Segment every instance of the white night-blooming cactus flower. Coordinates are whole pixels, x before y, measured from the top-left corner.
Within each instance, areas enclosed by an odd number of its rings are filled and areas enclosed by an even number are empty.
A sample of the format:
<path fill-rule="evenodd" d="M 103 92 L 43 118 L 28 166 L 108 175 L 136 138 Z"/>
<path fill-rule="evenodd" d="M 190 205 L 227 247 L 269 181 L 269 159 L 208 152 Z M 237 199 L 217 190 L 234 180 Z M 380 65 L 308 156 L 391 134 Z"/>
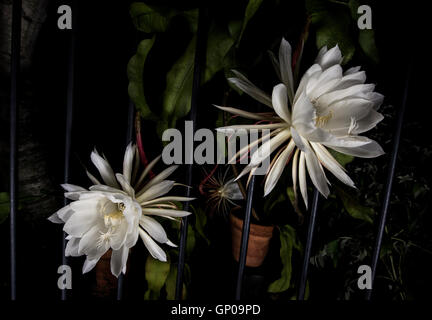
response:
<path fill-rule="evenodd" d="M 104 184 L 88 172 L 87 173 L 94 185 L 87 190 L 79 186 L 68 184 L 61 185 L 65 190 L 65 197 L 73 201 L 48 218 L 51 222 L 64 223 L 64 231 L 68 234 L 67 238 L 68 242 L 65 251 L 66 256 L 76 256 L 87 255 L 83 268 L 83 273 L 90 271 L 108 250 L 112 249 L 111 264 L 111 271 L 117 277 L 121 272 L 125 273 L 129 249 L 135 245 L 139 236 L 150 253 L 154 258 L 163 261 L 167 260 L 165 253 L 157 243 L 175 246 L 167 237 L 166 233 L 162 226 L 153 216 L 157 216 L 172 219 L 187 216 L 190 212 L 179 210 L 173 202 L 178 201 L 189 201 L 193 198 L 173 196 L 164 196 L 177 184 L 171 180 L 166 180 L 178 166 L 169 167 L 151 179 L 146 179 L 160 157 L 152 161 L 144 170 L 141 175 L 138 175 L 139 157 L 136 146 L 130 144 L 126 149 L 123 165 L 123 173 L 115 174 L 107 160 L 95 151 L 91 152 L 91 160 L 98 170 Z"/>
<path fill-rule="evenodd" d="M 269 139 L 252 154 L 250 162 L 241 173 L 238 178 L 247 173 L 251 175 L 269 154 L 275 153 L 267 172 L 265 183 L 265 195 L 269 194 L 275 186 L 288 162 L 292 159 L 292 178 L 296 196 L 298 184 L 307 208 L 307 196 L 306 171 L 314 185 L 323 196 L 327 197 L 329 193 L 328 181 L 323 166 L 345 184 L 354 187 L 354 183 L 346 173 L 344 168 L 332 157 L 327 148 L 349 155 L 367 158 L 376 157 L 384 153 L 378 143 L 364 136 L 359 135 L 375 127 L 384 117 L 377 111 L 383 101 L 384 96 L 374 91 L 374 84 L 365 84 L 366 76 L 364 71 L 360 71 L 360 67 L 351 68 L 344 72 L 341 66 L 342 56 L 337 45 L 329 50 L 325 46 L 320 50 L 314 64 L 305 72 L 297 88 L 294 87 L 292 67 L 291 47 L 287 41 L 282 39 L 279 52 L 279 59 L 274 59 L 276 70 L 282 82 L 274 87 L 271 97 L 251 83 L 246 77 L 235 71 L 236 77 L 228 79 L 240 89 L 270 108 L 269 112 L 255 113 L 228 107 L 217 107 L 223 110 L 243 117 L 259 121 L 260 124 L 222 127 L 219 131 L 230 132 L 237 129 L 270 129 Z M 248 152 L 248 148 L 244 148 L 236 154 L 241 157 Z M 266 149 L 270 152 L 261 152 Z"/>

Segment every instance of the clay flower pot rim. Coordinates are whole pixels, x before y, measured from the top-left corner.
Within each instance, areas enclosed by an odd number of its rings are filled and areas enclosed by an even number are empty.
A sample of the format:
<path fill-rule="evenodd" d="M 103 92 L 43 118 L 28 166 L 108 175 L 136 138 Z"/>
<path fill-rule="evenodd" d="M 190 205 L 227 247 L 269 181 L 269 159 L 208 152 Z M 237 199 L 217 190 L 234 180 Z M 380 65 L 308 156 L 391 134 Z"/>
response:
<path fill-rule="evenodd" d="M 240 206 L 235 206 L 237 207 L 232 208 L 229 214 L 230 218 L 231 216 L 237 219 L 242 221 L 242 225 L 243 224 L 244 218 L 240 217 L 236 214 L 235 213 L 239 211 L 241 210 L 239 209 L 245 209 Z M 262 227 L 266 228 L 270 227 L 274 228 L 275 226 L 275 224 L 264 224 L 252 222 L 250 224 L 258 227 Z"/>

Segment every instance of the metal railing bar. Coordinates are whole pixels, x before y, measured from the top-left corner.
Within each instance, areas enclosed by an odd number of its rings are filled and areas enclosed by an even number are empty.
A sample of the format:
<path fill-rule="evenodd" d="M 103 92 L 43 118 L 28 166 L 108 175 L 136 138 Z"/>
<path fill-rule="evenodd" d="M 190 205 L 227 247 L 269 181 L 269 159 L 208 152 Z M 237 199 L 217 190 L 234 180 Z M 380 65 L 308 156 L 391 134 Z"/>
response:
<path fill-rule="evenodd" d="M 11 300 L 16 300 L 17 291 L 16 284 L 16 225 L 17 203 L 17 179 L 18 175 L 17 146 L 17 129 L 18 87 L 18 80 L 20 68 L 21 34 L 21 24 L 22 0 L 14 0 L 12 8 L 12 24 L 11 47 L 11 59 L 10 63 L 11 67 L 10 110 L 10 260 L 10 270 Z"/>
<path fill-rule="evenodd" d="M 310 260 L 311 251 L 313 240 L 313 238 L 315 231 L 316 218 L 318 209 L 319 197 L 319 191 L 315 188 L 312 201 L 311 211 L 309 219 L 308 231 L 307 236 L 305 249 L 304 253 L 304 257 L 301 275 L 298 296 L 298 300 L 304 300 L 306 288 L 307 281 L 308 271 Z"/>
<path fill-rule="evenodd" d="M 250 182 L 248 189 L 245 214 L 243 224 L 241 242 L 240 247 L 239 262 L 237 279 L 235 296 L 235 300 L 240 300 L 241 296 L 242 287 L 244 271 L 246 263 L 248 244 L 250 229 L 250 224 L 252 208 L 253 198 L 254 193 L 255 181 L 256 177 L 253 175 Z"/>
<path fill-rule="evenodd" d="M 199 95 L 199 91 L 201 83 L 201 79 L 206 52 L 206 31 L 205 26 L 207 14 L 207 9 L 203 7 L 199 9 L 195 53 L 194 60 L 193 83 L 191 101 L 191 108 L 189 118 L 192 122 L 194 133 L 196 127 L 197 107 Z M 183 217 L 182 219 L 179 249 L 179 257 L 178 262 L 176 284 L 175 297 L 176 301 L 182 299 L 184 266 L 185 262 L 186 246 L 188 226 L 188 217 Z M 193 164 L 189 164 L 187 167 L 187 185 L 191 187 L 193 179 Z M 183 210 L 188 211 L 190 207 L 188 202 L 186 202 Z M 186 197 L 190 197 L 191 188 L 187 188 Z M 193 147 L 191 151 L 193 153 Z"/>
<path fill-rule="evenodd" d="M 395 130 L 391 156 L 388 170 L 383 203 L 381 210 L 380 217 L 374 251 L 372 256 L 371 271 L 371 277 L 372 289 L 367 289 L 366 294 L 366 299 L 370 301 L 372 294 L 374 281 L 382 243 L 383 236 L 389 208 L 392 188 L 398 153 L 403 122 L 406 106 L 412 69 L 412 58 L 408 64 L 404 91 L 401 105 L 398 111 L 398 116 Z"/>
<path fill-rule="evenodd" d="M 75 54 L 77 21 L 76 16 L 77 11 L 75 6 L 72 17 L 73 21 L 73 28 L 69 32 L 69 53 L 68 62 L 67 95 L 66 114 L 65 135 L 64 165 L 64 178 L 63 176 L 64 183 L 68 183 L 70 179 L 70 163 L 71 153 L 72 137 L 73 119 L 74 97 L 75 66 Z M 62 247 L 62 265 L 68 265 L 68 259 L 65 254 L 66 242 L 67 233 L 63 232 L 62 239 L 63 246 Z M 72 290 L 64 288 L 61 293 L 61 300 L 67 300 L 67 290 Z M 69 201 L 68 199 L 64 198 L 64 206 L 68 205 Z"/>

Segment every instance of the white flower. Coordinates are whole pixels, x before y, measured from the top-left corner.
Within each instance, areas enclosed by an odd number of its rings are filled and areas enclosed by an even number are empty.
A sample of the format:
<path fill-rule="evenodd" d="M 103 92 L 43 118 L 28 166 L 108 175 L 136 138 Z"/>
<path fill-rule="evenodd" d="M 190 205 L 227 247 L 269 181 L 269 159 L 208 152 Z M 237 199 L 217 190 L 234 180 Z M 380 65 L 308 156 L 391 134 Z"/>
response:
<path fill-rule="evenodd" d="M 123 165 L 123 173 L 114 173 L 106 158 L 100 156 L 96 150 L 91 153 L 91 159 L 99 172 L 104 184 L 88 172 L 87 173 L 94 185 L 87 190 L 79 186 L 68 184 L 61 185 L 66 190 L 65 197 L 74 201 L 49 217 L 50 221 L 57 223 L 65 223 L 63 230 L 68 234 L 67 238 L 68 242 L 65 251 L 65 256 L 77 256 L 86 255 L 86 260 L 83 267 L 83 273 L 90 271 L 108 250 L 112 248 L 111 265 L 111 271 L 116 276 L 126 271 L 126 264 L 130 248 L 134 246 L 140 236 L 151 255 L 156 259 L 163 261 L 167 260 L 165 253 L 156 242 L 169 245 L 175 246 L 167 237 L 166 233 L 161 224 L 150 216 L 158 216 L 172 219 L 189 215 L 190 212 L 178 210 L 172 201 L 188 201 L 194 198 L 170 196 L 164 196 L 177 184 L 173 181 L 165 180 L 178 166 L 169 167 L 151 179 L 146 184 L 142 184 L 160 157 L 153 160 L 138 177 L 137 173 L 139 162 L 137 150 L 135 146 L 131 144 L 126 149 Z"/>
<path fill-rule="evenodd" d="M 217 130 L 228 132 L 239 128 L 250 129 L 271 129 L 270 139 L 252 154 L 250 162 L 238 178 L 247 173 L 253 174 L 255 169 L 269 156 L 260 150 L 270 150 L 270 154 L 278 150 L 269 167 L 265 183 L 265 195 L 269 194 L 275 186 L 288 162 L 292 157 L 292 176 L 295 193 L 299 182 L 301 193 L 307 208 L 307 196 L 306 171 L 316 188 L 327 198 L 329 192 L 328 183 L 323 166 L 348 186 L 354 187 L 354 183 L 345 172 L 344 168 L 332 157 L 327 148 L 349 155 L 367 158 L 376 157 L 384 153 L 378 143 L 366 137 L 358 135 L 375 127 L 384 117 L 377 111 L 383 100 L 384 96 L 374 91 L 374 84 L 365 84 L 366 77 L 365 72 L 356 67 L 343 71 L 341 66 L 342 56 L 337 45 L 329 50 L 325 46 L 320 50 L 314 64 L 305 72 L 297 88 L 294 87 L 291 60 L 291 47 L 287 41 L 282 39 L 279 52 L 279 59 L 273 61 L 282 82 L 274 87 L 271 97 L 256 87 L 240 73 L 234 71 L 237 77 L 228 79 L 239 88 L 257 100 L 271 108 L 273 112 L 253 113 L 233 108 L 217 107 L 225 111 L 251 119 L 258 120 L 262 124 L 222 127 Z M 248 152 L 246 147 L 237 154 L 241 156 Z"/>

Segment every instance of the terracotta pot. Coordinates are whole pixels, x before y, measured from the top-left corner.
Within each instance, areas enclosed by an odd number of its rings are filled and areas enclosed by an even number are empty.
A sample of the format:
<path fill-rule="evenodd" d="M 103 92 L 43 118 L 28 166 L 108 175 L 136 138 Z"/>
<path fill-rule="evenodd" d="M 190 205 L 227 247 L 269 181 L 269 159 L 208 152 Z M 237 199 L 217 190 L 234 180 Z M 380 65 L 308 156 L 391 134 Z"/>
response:
<path fill-rule="evenodd" d="M 260 266 L 263 262 L 268 252 L 269 245 L 273 232 L 274 226 L 265 226 L 254 224 L 250 224 L 250 231 L 249 235 L 247 255 L 246 260 L 246 266 L 251 267 L 256 267 Z M 235 216 L 231 212 L 230 216 L 232 239 L 232 252 L 235 259 L 239 261 L 240 248 L 242 233 L 243 225 L 243 221 Z"/>

